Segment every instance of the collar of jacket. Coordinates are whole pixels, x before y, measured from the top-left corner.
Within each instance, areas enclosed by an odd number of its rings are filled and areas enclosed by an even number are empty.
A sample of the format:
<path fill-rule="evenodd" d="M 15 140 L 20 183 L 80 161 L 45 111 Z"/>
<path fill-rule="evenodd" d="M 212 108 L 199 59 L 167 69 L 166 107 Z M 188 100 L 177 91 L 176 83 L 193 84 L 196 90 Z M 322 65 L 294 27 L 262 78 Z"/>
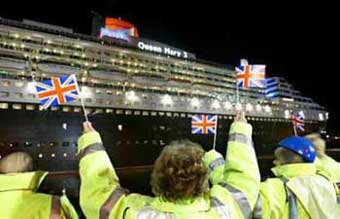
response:
<path fill-rule="evenodd" d="M 303 175 L 312 175 L 316 174 L 316 168 L 314 163 L 301 163 L 297 164 L 288 164 L 275 167 L 270 170 L 274 173 L 274 175 L 277 177 L 281 177 L 290 178 Z"/>
<path fill-rule="evenodd" d="M 49 172 L 39 171 L 34 171 L 36 172 L 18 173 L 0 174 L 0 192 L 16 190 L 30 190 L 34 192 L 36 192 L 39 187 L 41 183 L 48 173 Z"/>
<path fill-rule="evenodd" d="M 178 200 L 180 201 L 173 202 L 167 201 L 160 197 L 155 198 L 155 199 L 152 203 L 151 201 L 151 206 L 156 209 L 165 212 L 197 212 L 206 211 L 210 209 L 210 205 L 209 201 L 205 200 L 203 196 L 202 197 L 198 197 L 194 199 Z"/>

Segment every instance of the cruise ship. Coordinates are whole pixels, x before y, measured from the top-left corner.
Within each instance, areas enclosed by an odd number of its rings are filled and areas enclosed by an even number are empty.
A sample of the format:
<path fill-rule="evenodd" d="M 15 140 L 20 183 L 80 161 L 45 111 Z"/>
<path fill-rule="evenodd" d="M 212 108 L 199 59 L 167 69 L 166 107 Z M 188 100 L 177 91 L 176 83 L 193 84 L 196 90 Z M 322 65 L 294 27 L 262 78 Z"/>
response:
<path fill-rule="evenodd" d="M 44 110 L 39 104 L 34 87 L 35 82 L 64 75 L 75 74 L 77 78 L 90 120 L 101 134 L 106 148 L 112 159 L 125 186 L 140 192 L 148 192 L 148 177 L 154 161 L 163 147 L 172 140 L 186 138 L 199 143 L 207 150 L 211 149 L 213 144 L 213 135 L 191 135 L 191 117 L 195 114 L 218 114 L 216 149 L 224 153 L 227 142 L 228 125 L 232 122 L 236 110 L 243 109 L 246 113 L 248 120 L 254 127 L 254 140 L 263 177 L 267 176 L 272 165 L 273 146 L 280 138 L 294 134 L 290 115 L 294 112 L 304 113 L 306 132 L 324 130 L 328 117 L 327 110 L 312 99 L 304 96 L 282 77 L 269 77 L 266 89 L 255 88 L 239 89 L 239 103 L 237 99 L 235 70 L 233 66 L 214 63 L 200 59 L 193 53 L 159 42 L 137 36 L 135 31 L 132 36 L 88 35 L 76 33 L 71 29 L 29 20 L 18 21 L 0 18 L 0 157 L 13 151 L 26 151 L 34 157 L 37 168 L 50 171 L 50 180 L 58 180 L 57 187 L 66 187 L 75 198 L 78 188 L 76 142 L 82 131 L 83 115 L 80 100 Z M 139 176 L 138 184 L 134 179 L 134 174 Z"/>

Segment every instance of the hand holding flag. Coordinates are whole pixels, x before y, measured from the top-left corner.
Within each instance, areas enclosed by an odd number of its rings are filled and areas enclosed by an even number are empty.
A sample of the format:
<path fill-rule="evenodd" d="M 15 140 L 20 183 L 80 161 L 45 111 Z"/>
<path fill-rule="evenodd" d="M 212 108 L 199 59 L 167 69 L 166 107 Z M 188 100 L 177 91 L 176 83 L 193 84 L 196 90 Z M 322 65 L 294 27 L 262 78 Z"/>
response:
<path fill-rule="evenodd" d="M 247 123 L 247 118 L 246 120 L 244 111 L 238 111 L 236 114 L 234 121 L 237 122 L 242 122 Z"/>

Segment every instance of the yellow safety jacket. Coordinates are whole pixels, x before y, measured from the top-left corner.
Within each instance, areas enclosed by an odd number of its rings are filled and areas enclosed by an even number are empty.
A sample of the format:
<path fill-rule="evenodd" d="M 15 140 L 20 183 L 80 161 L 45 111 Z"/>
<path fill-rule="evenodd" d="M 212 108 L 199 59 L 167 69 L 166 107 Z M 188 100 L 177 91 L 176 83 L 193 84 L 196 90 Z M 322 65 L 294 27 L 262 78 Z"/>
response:
<path fill-rule="evenodd" d="M 335 186 L 325 177 L 317 174 L 316 166 L 314 164 L 306 163 L 300 164 L 292 164 L 275 167 L 272 170 L 277 178 L 272 178 L 267 180 L 261 184 L 259 200 L 254 212 L 254 218 L 273 219 L 340 219 L 340 214 L 339 209 L 337 206 L 337 200 Z"/>
<path fill-rule="evenodd" d="M 317 158 L 315 162 L 316 164 L 317 169 L 325 173 L 333 182 L 340 183 L 340 163 L 336 161 L 332 158 L 326 155 L 321 158 Z"/>
<path fill-rule="evenodd" d="M 41 182 L 47 174 L 47 172 L 37 171 L 35 172 L 0 174 L 0 218 L 3 219 L 78 219 L 78 216 L 74 208 L 65 195 L 61 197 L 54 196 L 40 193 L 36 193 Z"/>
<path fill-rule="evenodd" d="M 319 174 L 323 175 L 331 181 L 334 185 L 336 189 L 337 195 L 338 208 L 340 209 L 340 163 L 336 161 L 332 158 L 326 155 L 325 155 L 321 158 L 316 158 L 315 164 Z"/>
<path fill-rule="evenodd" d="M 193 199 L 181 200 L 174 202 L 170 202 L 160 197 L 150 197 L 137 194 L 127 194 L 125 190 L 120 187 L 119 180 L 107 154 L 103 146 L 99 133 L 92 131 L 81 136 L 78 142 L 80 160 L 79 164 L 81 180 L 80 197 L 80 204 L 83 211 L 88 219 L 166 219 L 174 218 L 179 219 L 186 219 L 190 218 L 197 219 L 242 219 L 249 218 L 258 196 L 260 182 L 260 178 L 257 161 L 251 139 L 252 132 L 252 128 L 249 124 L 240 122 L 234 122 L 230 129 L 226 161 L 225 166 L 222 158 L 218 157 L 213 151 L 206 154 L 205 163 L 210 168 L 213 185 L 208 194 Z"/>

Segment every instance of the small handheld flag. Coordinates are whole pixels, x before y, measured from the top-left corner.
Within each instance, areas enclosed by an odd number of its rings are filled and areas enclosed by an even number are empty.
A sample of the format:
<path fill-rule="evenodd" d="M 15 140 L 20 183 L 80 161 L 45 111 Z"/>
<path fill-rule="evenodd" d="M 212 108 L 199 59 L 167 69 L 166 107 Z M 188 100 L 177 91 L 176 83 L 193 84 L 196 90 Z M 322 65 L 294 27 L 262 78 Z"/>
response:
<path fill-rule="evenodd" d="M 192 118 L 192 134 L 216 134 L 217 116 L 218 115 L 193 115 Z"/>
<path fill-rule="evenodd" d="M 304 115 L 300 112 L 301 113 L 293 114 L 292 117 L 292 121 L 294 130 L 294 134 L 297 135 L 297 132 L 298 130 L 303 132 L 304 130 L 305 132 L 304 126 L 305 122 L 304 124 Z"/>
<path fill-rule="evenodd" d="M 265 76 L 265 70 L 266 66 L 264 65 L 249 65 L 247 60 L 245 59 L 241 59 L 241 62 L 239 66 L 235 67 L 236 73 L 236 93 L 237 103 L 241 102 L 240 101 L 239 89 L 240 87 L 245 88 L 253 87 L 264 88 L 266 83 Z"/>
<path fill-rule="evenodd" d="M 37 92 L 37 95 L 40 100 L 40 102 L 44 109 L 48 108 L 48 107 L 66 103 L 71 102 L 77 99 L 78 99 L 79 95 L 77 83 L 76 78 L 73 74 L 68 76 L 63 76 L 59 78 L 55 77 L 49 80 L 41 81 L 43 82 L 38 82 L 35 84 Z"/>
<path fill-rule="evenodd" d="M 250 87 L 254 87 L 263 88 L 265 85 L 265 65 L 240 65 L 235 68 L 236 72 L 237 87 L 247 88 Z"/>
<path fill-rule="evenodd" d="M 80 95 L 76 77 L 72 74 L 67 76 L 57 77 L 53 77 L 49 80 L 47 80 L 40 82 L 36 82 L 35 85 L 38 97 L 43 108 L 46 109 L 51 106 L 56 106 L 60 104 L 63 104 L 71 102 L 79 98 L 81 102 L 85 118 L 87 122 L 88 120 L 87 113 L 85 107 L 84 102 Z"/>

